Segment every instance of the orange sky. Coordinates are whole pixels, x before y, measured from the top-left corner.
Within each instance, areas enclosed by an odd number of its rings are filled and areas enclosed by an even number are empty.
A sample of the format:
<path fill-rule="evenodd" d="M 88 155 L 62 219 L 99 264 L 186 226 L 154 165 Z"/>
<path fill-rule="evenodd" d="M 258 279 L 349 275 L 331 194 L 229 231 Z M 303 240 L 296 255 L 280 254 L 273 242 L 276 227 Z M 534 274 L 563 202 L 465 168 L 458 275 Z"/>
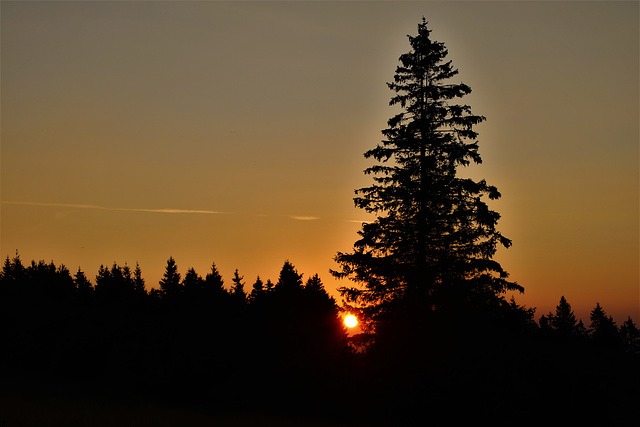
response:
<path fill-rule="evenodd" d="M 250 286 L 257 276 L 275 281 L 286 258 L 308 277 L 318 272 L 331 292 L 339 284 L 328 275 L 336 251 L 349 251 L 365 214 L 352 207 L 353 190 L 371 182 L 361 172 L 368 164 L 361 154 L 378 143 L 391 112 L 386 82 L 392 79 L 398 57 L 409 49 L 405 34 L 414 34 L 423 14 L 430 22 L 434 38 L 445 43 L 462 80 L 474 89 L 465 101 L 488 120 L 478 127 L 483 165 L 465 172 L 497 186 L 504 196 L 491 206 L 503 215 L 498 228 L 515 243 L 511 249 L 499 252 L 499 261 L 527 291 L 517 301 L 537 308 L 537 316 L 554 309 L 563 294 L 584 321 L 597 301 L 620 323 L 629 315 L 640 323 L 639 258 L 639 27 L 637 2 L 1 2 L 1 256 L 12 256 L 18 249 L 24 261 L 43 259 L 66 264 L 73 272 L 79 265 L 92 278 L 100 265 L 140 263 L 148 285 L 156 287 L 169 255 L 175 258 L 182 274 L 192 266 L 203 276 L 214 261 L 228 283 L 236 267 Z"/>

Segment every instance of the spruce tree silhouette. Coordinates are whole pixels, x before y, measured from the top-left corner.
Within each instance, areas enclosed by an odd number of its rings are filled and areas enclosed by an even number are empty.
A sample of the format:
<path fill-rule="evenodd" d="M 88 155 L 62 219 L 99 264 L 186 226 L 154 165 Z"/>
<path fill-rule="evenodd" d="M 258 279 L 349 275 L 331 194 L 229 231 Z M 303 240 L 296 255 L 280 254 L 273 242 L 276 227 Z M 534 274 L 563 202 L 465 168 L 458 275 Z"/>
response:
<path fill-rule="evenodd" d="M 244 277 L 239 275 L 238 269 L 236 269 L 233 276 L 232 280 L 232 284 L 230 293 L 236 305 L 240 306 L 244 306 L 247 301 L 247 295 L 244 289 L 244 283 L 243 281 Z"/>
<path fill-rule="evenodd" d="M 191 304 L 196 301 L 203 297 L 205 282 L 203 278 L 197 274 L 194 268 L 189 268 L 186 273 L 182 283 L 182 286 L 184 294 Z"/>
<path fill-rule="evenodd" d="M 96 279 L 95 293 L 98 300 L 104 303 L 127 303 L 132 302 L 139 291 L 136 288 L 136 281 L 128 265 L 120 266 L 115 262 L 110 269 L 101 264 Z"/>
<path fill-rule="evenodd" d="M 623 343 L 625 350 L 630 353 L 640 356 L 640 330 L 636 326 L 630 316 L 627 320 L 621 325 L 619 330 L 621 339 Z"/>
<path fill-rule="evenodd" d="M 180 280 L 181 278 L 175 260 L 171 256 L 167 261 L 167 265 L 163 276 L 159 282 L 161 295 L 166 301 L 177 301 L 182 293 L 182 285 Z"/>
<path fill-rule="evenodd" d="M 256 280 L 252 286 L 251 294 L 250 294 L 249 298 L 252 303 L 261 298 L 262 298 L 266 291 L 265 288 L 263 281 L 261 280 L 259 276 L 257 276 Z"/>
<path fill-rule="evenodd" d="M 299 274 L 295 268 L 292 263 L 286 260 L 279 274 L 278 282 L 276 284 L 274 289 L 278 292 L 286 294 L 294 294 L 298 292 L 302 289 L 302 274 Z"/>
<path fill-rule="evenodd" d="M 56 267 L 53 261 L 47 263 L 41 259 L 38 263 L 32 261 L 30 266 L 27 270 L 27 279 L 31 290 L 36 292 L 39 296 L 53 300 L 66 300 L 74 294 L 76 288 L 72 277 L 68 269 L 62 264 Z"/>
<path fill-rule="evenodd" d="M 541 315 L 540 319 L 539 320 L 540 329 L 544 331 L 549 331 L 551 330 L 550 317 L 553 316 L 551 312 L 546 315 Z"/>
<path fill-rule="evenodd" d="M 619 336 L 617 327 L 612 317 L 607 315 L 598 302 L 590 314 L 590 318 L 591 322 L 589 331 L 592 341 L 597 347 L 604 348 L 616 348 L 619 344 Z"/>
<path fill-rule="evenodd" d="M 561 296 L 560 302 L 556 308 L 555 316 L 549 313 L 549 322 L 551 327 L 560 335 L 565 337 L 576 334 L 577 326 L 577 321 L 569 303 L 567 301 L 564 296 Z"/>
<path fill-rule="evenodd" d="M 495 229 L 500 214 L 489 209 L 483 198 L 494 200 L 500 197 L 498 190 L 484 181 L 459 177 L 458 169 L 473 163 L 481 163 L 474 126 L 486 119 L 481 116 L 473 115 L 469 106 L 454 102 L 472 91 L 466 84 L 449 82 L 458 72 L 446 59 L 448 52 L 443 43 L 432 40 L 424 17 L 416 36 L 409 36 L 411 52 L 401 55 L 393 82 L 387 84 L 395 94 L 389 103 L 400 107 L 402 111 L 390 119 L 381 144 L 365 153 L 365 157 L 374 159 L 379 163 L 364 171 L 373 176 L 374 184 L 356 191 L 355 206 L 377 215 L 375 221 L 363 224 L 352 253 L 338 253 L 335 259 L 341 268 L 332 272 L 336 277 L 352 279 L 359 286 L 339 288 L 340 292 L 347 302 L 365 309 L 365 322 L 376 322 L 393 313 L 406 317 L 404 321 L 415 322 L 415 317 L 420 311 L 449 307 L 459 313 L 465 312 L 459 306 L 463 301 L 477 305 L 492 303 L 505 304 L 499 297 L 506 291 L 524 291 L 521 286 L 507 280 L 508 274 L 493 257 L 498 246 L 509 247 L 512 242 Z"/>
<path fill-rule="evenodd" d="M 586 327 L 585 327 L 583 322 L 580 318 L 576 326 L 575 332 L 576 330 L 576 335 L 580 338 L 586 338 L 588 335 L 588 331 Z"/>
<path fill-rule="evenodd" d="M 93 295 L 94 288 L 92 284 L 80 267 L 79 266 L 74 278 L 75 288 L 76 288 L 79 300 L 83 302 L 83 303 L 87 303 Z"/>
<path fill-rule="evenodd" d="M 268 292 L 272 291 L 274 287 L 274 285 L 270 279 L 269 278 L 265 284 L 265 291 Z"/>
<path fill-rule="evenodd" d="M 307 292 L 311 292 L 321 294 L 326 294 L 326 291 L 322 282 L 317 273 L 314 276 L 310 277 L 307 281 L 305 285 L 305 289 Z"/>
<path fill-rule="evenodd" d="M 3 269 L 0 273 L 0 292 L 6 296 L 16 296 L 25 293 L 30 285 L 26 282 L 28 281 L 27 271 L 20 258 L 18 251 L 17 250 L 15 256 L 11 259 L 7 256 L 3 265 Z"/>
<path fill-rule="evenodd" d="M 145 281 L 142 275 L 142 271 L 139 264 L 136 262 L 136 267 L 134 271 L 134 277 L 133 282 L 134 288 L 134 292 L 138 297 L 143 297 L 147 295 L 146 287 L 145 286 Z"/>
<path fill-rule="evenodd" d="M 228 296 L 228 292 L 224 286 L 224 281 L 217 269 L 215 263 L 212 263 L 211 270 L 205 277 L 204 290 L 203 298 L 209 304 L 221 305 L 225 303 Z"/>

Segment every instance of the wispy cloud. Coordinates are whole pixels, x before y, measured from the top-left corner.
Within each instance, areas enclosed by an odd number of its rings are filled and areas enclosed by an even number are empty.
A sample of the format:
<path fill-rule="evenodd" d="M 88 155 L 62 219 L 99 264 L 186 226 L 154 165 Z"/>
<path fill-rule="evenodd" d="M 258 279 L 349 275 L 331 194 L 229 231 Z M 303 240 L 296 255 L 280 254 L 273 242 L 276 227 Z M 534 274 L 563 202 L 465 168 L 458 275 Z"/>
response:
<path fill-rule="evenodd" d="M 320 219 L 319 217 L 309 216 L 298 216 L 290 215 L 292 216 L 288 216 L 292 219 L 302 221 L 312 221 Z"/>
<path fill-rule="evenodd" d="M 228 214 L 228 212 L 215 211 L 203 210 L 195 210 L 173 209 L 140 209 L 132 208 L 126 209 L 112 209 L 115 210 L 125 211 L 140 212 L 144 212 L 165 213 L 174 214 L 178 213 L 193 214 Z"/>
<path fill-rule="evenodd" d="M 79 209 L 101 210 L 105 211 L 128 212 L 158 213 L 171 214 L 205 214 L 232 215 L 235 213 L 229 212 L 206 210 L 178 209 L 165 208 L 161 209 L 137 208 L 121 208 L 87 204 L 54 203 L 34 202 L 6 201 L 2 201 L 1 204 L 30 206 L 53 207 Z M 291 215 L 284 215 L 254 214 L 255 217 L 282 217 L 297 221 L 316 221 L 322 218 L 315 216 Z M 347 222 L 359 224 L 373 222 L 370 220 L 343 220 Z M 237 214 L 252 216 L 252 214 L 244 213 L 246 214 Z"/>
<path fill-rule="evenodd" d="M 226 212 L 203 210 L 171 209 L 156 209 L 134 208 L 117 208 L 101 206 L 97 205 L 81 204 L 50 203 L 32 202 L 24 202 L 2 201 L 3 204 L 37 206 L 54 207 L 60 207 L 82 209 L 104 210 L 111 211 L 142 212 L 158 213 L 177 214 L 226 214 Z"/>

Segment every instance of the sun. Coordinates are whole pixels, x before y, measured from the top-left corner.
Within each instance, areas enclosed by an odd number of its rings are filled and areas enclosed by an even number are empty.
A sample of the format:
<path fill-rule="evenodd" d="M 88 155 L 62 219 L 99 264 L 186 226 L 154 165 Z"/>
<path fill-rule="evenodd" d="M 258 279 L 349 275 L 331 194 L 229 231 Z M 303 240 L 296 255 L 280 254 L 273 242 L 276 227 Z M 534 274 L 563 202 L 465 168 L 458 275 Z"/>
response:
<path fill-rule="evenodd" d="M 354 315 L 350 314 L 344 318 L 344 323 L 347 327 L 352 328 L 356 326 L 357 326 L 358 322 L 357 318 Z"/>

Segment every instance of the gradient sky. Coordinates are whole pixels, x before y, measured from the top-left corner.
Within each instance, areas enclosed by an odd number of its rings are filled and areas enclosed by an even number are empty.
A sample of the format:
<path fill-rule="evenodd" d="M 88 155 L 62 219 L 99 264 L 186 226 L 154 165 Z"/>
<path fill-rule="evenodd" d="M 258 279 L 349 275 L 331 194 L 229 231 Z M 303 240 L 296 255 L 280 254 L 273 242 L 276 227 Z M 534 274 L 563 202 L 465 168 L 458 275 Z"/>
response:
<path fill-rule="evenodd" d="M 620 324 L 629 316 L 640 323 L 639 256 L 639 2 L 114 2 L 13 2 L 1 1 L 1 257 L 20 252 L 23 261 L 52 260 L 94 277 L 100 264 L 140 264 L 149 287 L 157 287 L 169 255 L 175 258 L 182 274 L 191 266 L 204 276 L 215 261 L 228 286 L 237 267 L 250 288 L 257 275 L 275 281 L 286 258 L 308 277 L 318 272 L 330 292 L 341 284 L 328 275 L 336 252 L 350 250 L 365 214 L 352 206 L 353 190 L 371 183 L 361 171 L 370 164 L 361 154 L 379 142 L 391 111 L 386 81 L 391 81 L 400 55 L 410 49 L 405 35 L 415 33 L 423 14 L 430 23 L 433 38 L 445 43 L 461 80 L 474 90 L 464 101 L 488 120 L 477 128 L 483 165 L 464 172 L 498 187 L 504 197 L 489 205 L 503 215 L 498 228 L 515 243 L 511 249 L 498 252 L 499 261 L 526 290 L 516 301 L 537 308 L 536 318 L 554 309 L 563 294 L 586 324 L 596 301 Z"/>

